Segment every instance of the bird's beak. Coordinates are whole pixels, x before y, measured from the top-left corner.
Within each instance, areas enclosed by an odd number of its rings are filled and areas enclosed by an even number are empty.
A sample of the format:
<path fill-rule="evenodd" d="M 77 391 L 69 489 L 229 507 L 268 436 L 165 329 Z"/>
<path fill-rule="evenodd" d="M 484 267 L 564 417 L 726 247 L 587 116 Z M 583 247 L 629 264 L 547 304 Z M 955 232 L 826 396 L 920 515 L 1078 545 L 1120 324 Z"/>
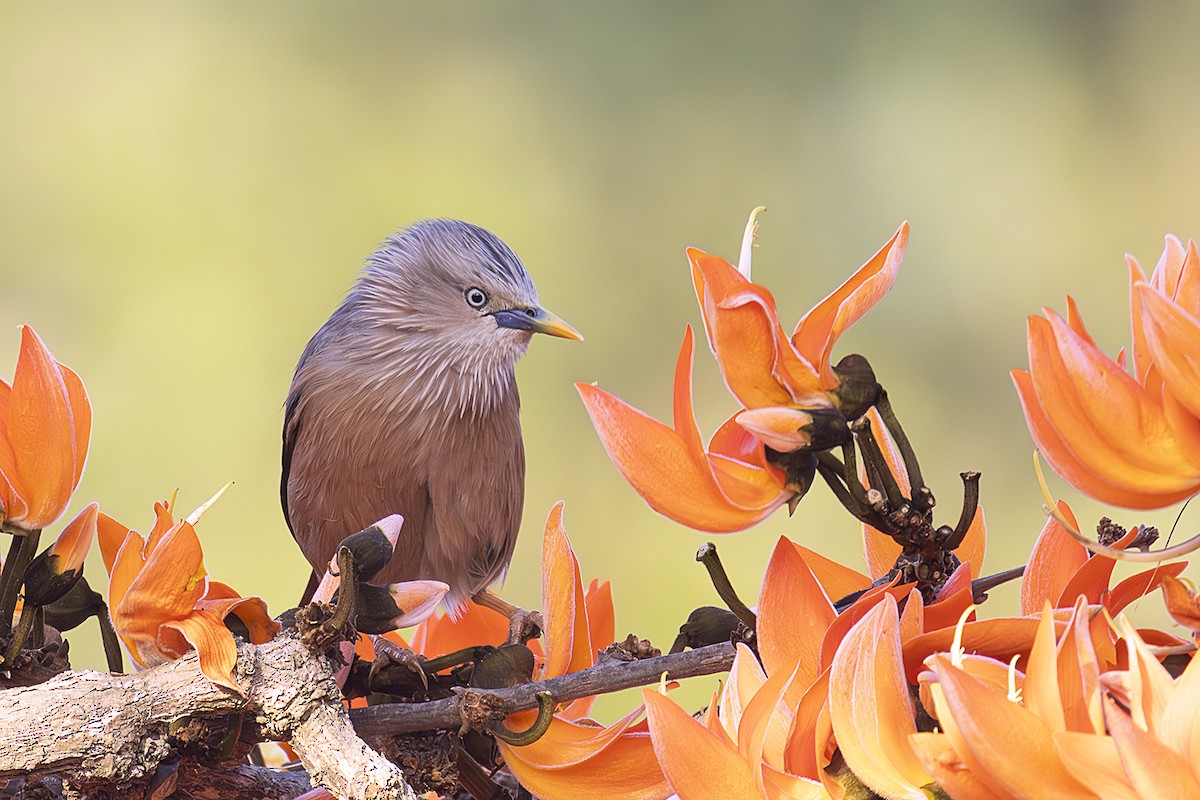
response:
<path fill-rule="evenodd" d="M 556 337 L 580 341 L 585 339 L 577 330 L 555 315 L 540 307 L 532 307 L 527 309 L 510 309 L 498 311 L 492 314 L 498 326 L 515 329 L 547 334 Z"/>

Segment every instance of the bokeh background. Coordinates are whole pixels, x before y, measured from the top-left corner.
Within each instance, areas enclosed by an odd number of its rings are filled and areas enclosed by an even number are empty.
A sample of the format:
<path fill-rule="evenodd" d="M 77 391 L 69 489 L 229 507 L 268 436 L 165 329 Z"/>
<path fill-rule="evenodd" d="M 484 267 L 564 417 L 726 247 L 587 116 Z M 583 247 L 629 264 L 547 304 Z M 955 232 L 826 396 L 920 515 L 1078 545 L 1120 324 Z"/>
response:
<path fill-rule="evenodd" d="M 82 374 L 96 408 L 88 470 L 68 514 L 92 499 L 125 524 L 145 531 L 153 503 L 177 488 L 184 513 L 232 479 L 236 484 L 199 525 L 210 573 L 282 611 L 297 599 L 308 573 L 277 508 L 281 405 L 299 352 L 353 281 L 363 259 L 388 232 L 422 217 L 461 216 L 499 233 L 525 260 L 547 305 L 586 334 L 585 344 L 538 339 L 519 367 L 529 471 L 525 524 L 504 594 L 537 605 L 540 528 L 553 501 L 565 499 L 567 527 L 586 576 L 613 580 L 619 636 L 633 631 L 666 649 L 691 608 L 717 601 L 693 552 L 706 538 L 651 513 L 607 461 L 571 383 L 592 380 L 660 418 L 669 416 L 672 366 L 686 322 L 699 323 L 683 249 L 691 244 L 735 259 L 747 212 L 765 204 L 754 276 L 776 292 L 785 326 L 835 287 L 909 219 L 913 231 L 895 290 L 840 342 L 837 353 L 864 352 L 875 365 L 914 441 L 946 522 L 958 518 L 960 470 L 982 470 L 991 572 L 1021 563 L 1045 519 L 1030 465 L 1031 445 L 1007 371 L 1025 365 L 1024 317 L 1073 293 L 1098 341 L 1111 353 L 1128 341 L 1126 251 L 1153 267 L 1165 233 L 1200 234 L 1200 49 L 1194 46 L 1200 13 L 1196 3 L 1006 2 L 985 3 L 199 3 L 20 3 L 0 5 L 0 320 L 0 374 L 11 378 L 20 323 L 32 323 L 59 358 Z M 858 528 L 819 485 L 791 519 L 782 511 L 752 531 L 716 540 L 737 587 L 752 602 L 771 548 L 781 534 L 856 566 L 861 561 Z M 703 349 L 697 362 L 698 416 L 710 431 L 736 407 Z M 102 665 L 90 626 L 72 639 L 77 666 Z M 1176 510 L 1117 517 L 1171 527 Z M 1057 482 L 1085 519 L 1103 512 Z M 992 614 L 1015 610 L 1015 591 L 999 590 Z M 1200 528 L 1200 515 L 1184 515 L 1177 539 Z"/>

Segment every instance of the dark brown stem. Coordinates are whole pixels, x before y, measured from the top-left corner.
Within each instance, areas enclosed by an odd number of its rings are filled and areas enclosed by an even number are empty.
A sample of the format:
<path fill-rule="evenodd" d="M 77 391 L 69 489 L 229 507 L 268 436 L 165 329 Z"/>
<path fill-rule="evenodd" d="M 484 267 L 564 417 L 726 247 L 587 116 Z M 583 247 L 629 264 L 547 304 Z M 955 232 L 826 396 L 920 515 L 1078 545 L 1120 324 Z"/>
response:
<path fill-rule="evenodd" d="M 697 552 L 696 560 L 702 563 L 708 571 L 717 593 L 739 620 L 751 630 L 756 630 L 757 618 L 754 612 L 740 600 L 726 573 L 713 543 L 704 543 Z"/>
<path fill-rule="evenodd" d="M 876 400 L 876 407 L 884 424 L 901 454 L 908 476 L 910 485 L 914 492 L 925 485 L 917 457 L 890 403 L 887 392 L 881 388 Z"/>
<path fill-rule="evenodd" d="M 547 691 L 560 703 L 588 696 L 657 683 L 665 671 L 669 680 L 726 672 L 732 664 L 736 649 L 728 642 L 679 653 L 632 661 L 605 660 L 590 668 L 551 679 L 487 692 L 499 698 L 510 713 L 537 707 L 536 692 Z M 363 737 L 376 738 L 428 730 L 457 729 L 463 724 L 457 697 L 417 704 L 386 704 L 351 710 L 350 715 L 356 730 Z"/>
<path fill-rule="evenodd" d="M 959 521 L 954 530 L 954 534 L 943 545 L 946 550 L 955 550 L 960 546 L 974 519 L 978 506 L 980 473 L 974 471 L 961 473 L 964 486 L 964 499 Z"/>
<path fill-rule="evenodd" d="M 14 540 L 5 559 L 3 569 L 0 573 L 0 636 L 6 635 L 11 631 L 16 602 L 26 569 L 36 554 L 41 531 L 8 531 L 14 535 Z"/>
<path fill-rule="evenodd" d="M 337 560 L 340 577 L 337 605 L 333 615 L 329 621 L 330 627 L 336 630 L 344 630 L 348 624 L 353 622 L 357 613 L 358 585 L 354 571 L 354 558 L 350 549 L 342 545 L 337 552 Z"/>
<path fill-rule="evenodd" d="M 120 643 L 109 616 L 107 604 L 101 602 L 96 614 L 108 668 L 109 672 L 118 674 L 123 673 L 123 658 Z"/>
<path fill-rule="evenodd" d="M 536 693 L 538 715 L 534 722 L 527 730 L 520 732 L 514 731 L 507 727 L 502 720 L 495 720 L 488 727 L 489 732 L 506 743 L 515 746 L 526 746 L 535 742 L 548 730 L 552 721 L 555 702 L 551 693 L 540 691 Z"/>
<path fill-rule="evenodd" d="M 869 471 L 873 476 L 877 476 L 880 485 L 876 487 L 883 492 L 891 509 L 898 509 L 905 501 L 898 483 L 890 468 L 874 435 L 867 418 L 863 417 L 856 421 L 852 426 Z"/>
<path fill-rule="evenodd" d="M 27 637 L 37 616 L 38 609 L 29 605 L 25 605 L 22 610 L 19 623 L 12 632 L 12 636 L 3 657 L 0 661 L 0 670 L 6 670 L 11 668 Z"/>
<path fill-rule="evenodd" d="M 1017 567 L 987 576 L 981 577 L 972 581 L 972 593 L 977 602 L 980 597 L 991 589 L 1013 580 L 1021 578 L 1026 570 L 1026 565 Z"/>

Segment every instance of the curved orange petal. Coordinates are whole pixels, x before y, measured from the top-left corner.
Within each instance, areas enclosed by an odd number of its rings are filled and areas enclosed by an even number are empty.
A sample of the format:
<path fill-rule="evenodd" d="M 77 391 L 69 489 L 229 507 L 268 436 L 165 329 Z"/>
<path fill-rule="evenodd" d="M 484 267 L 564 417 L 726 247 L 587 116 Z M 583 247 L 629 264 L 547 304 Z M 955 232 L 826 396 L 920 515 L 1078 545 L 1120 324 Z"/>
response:
<path fill-rule="evenodd" d="M 823 388 L 832 388 L 837 385 L 837 379 L 831 368 L 830 362 L 832 349 L 840 335 L 875 305 L 892 287 L 906 248 L 909 232 L 908 222 L 904 222 L 890 240 L 843 284 L 806 314 L 800 321 L 793 334 L 792 342 L 797 352 L 810 363 L 818 366 L 821 372 Z"/>
<path fill-rule="evenodd" d="M 1191 489 L 1200 483 L 1200 469 L 1184 455 L 1156 398 L 1117 365 L 1067 326 L 1057 315 L 1047 309 L 1048 321 L 1030 317 L 1028 334 L 1030 367 L 1035 392 L 1042 410 L 1070 448 L 1098 477 L 1136 493 L 1166 495 Z"/>
<path fill-rule="evenodd" d="M 598 387 L 580 383 L 576 386 L 606 451 L 623 476 L 654 510 L 689 527 L 712 532 L 730 532 L 744 529 L 760 521 L 781 505 L 788 498 L 780 483 L 764 505 L 744 507 L 732 501 L 721 487 L 739 478 L 730 473 L 719 484 L 709 459 L 697 453 L 698 434 L 691 416 L 691 333 L 685 336 L 676 371 L 676 401 L 677 423 L 683 432 L 666 426 Z M 776 477 L 764 470 L 756 473 L 774 481 Z M 751 486 L 751 494 L 762 495 Z"/>
<path fill-rule="evenodd" d="M 799 552 L 786 537 L 779 537 L 765 573 L 759 598 L 757 635 L 761 660 L 769 675 L 786 669 L 799 658 L 799 675 L 793 686 L 796 697 L 816 679 L 822 638 L 837 616 L 830 600 Z M 793 698 L 789 696 L 788 705 L 792 705 Z"/>
<path fill-rule="evenodd" d="M 924 768 L 947 795 L 964 800 L 1005 800 L 1002 796 L 990 790 L 960 757 L 953 745 L 951 738 L 945 733 L 918 732 L 909 737 L 909 744 Z"/>
<path fill-rule="evenodd" d="M 167 621 L 183 619 L 193 612 L 195 604 L 204 594 L 205 575 L 203 556 L 193 526 L 184 522 L 164 536 L 159 546 L 142 562 L 143 553 L 136 553 L 141 538 L 131 532 L 118 553 L 110 581 L 110 610 L 115 629 L 127 640 L 157 642 L 158 626 Z M 123 595 L 117 595 L 123 584 L 125 588 Z M 131 580 L 128 573 L 136 571 Z"/>
<path fill-rule="evenodd" d="M 1053 739 L 1062 763 L 1074 777 L 1087 785 L 1100 797 L 1110 800 L 1141 800 L 1141 796 L 1134 791 L 1123 768 L 1115 745 L 1111 737 L 1072 731 L 1063 731 L 1053 733 Z"/>
<path fill-rule="evenodd" d="M 731 744 L 735 740 L 740 726 L 744 709 L 767 681 L 767 676 L 753 652 L 744 643 L 738 642 L 735 647 L 735 658 L 719 697 L 718 717 L 722 727 L 729 735 Z"/>
<path fill-rule="evenodd" d="M 97 533 L 98 503 L 92 502 L 85 507 L 62 531 L 53 546 L 52 553 L 61 559 L 60 568 L 63 572 L 70 570 L 81 571 L 84 560 Z"/>
<path fill-rule="evenodd" d="M 830 670 L 826 668 L 794 706 L 795 710 L 783 753 L 785 769 L 790 773 L 814 780 L 819 779 L 825 765 L 818 752 L 818 727 L 822 714 L 826 709 L 829 692 Z"/>
<path fill-rule="evenodd" d="M 1156 508 L 1183 500 L 1193 492 L 1190 488 L 1164 492 L 1146 489 L 1143 485 L 1131 486 L 1117 478 L 1109 477 L 1093 465 L 1105 463 L 1104 473 L 1112 472 L 1112 465 L 1119 463 L 1119 459 L 1110 453 L 1085 460 L 1071 446 L 1081 437 L 1074 435 L 1070 444 L 1043 407 L 1031 374 L 1022 370 L 1012 370 L 1010 374 L 1016 387 L 1029 430 L 1039 450 L 1050 464 L 1053 470 L 1078 490 L 1109 503 L 1129 508 Z M 1031 324 L 1039 318 L 1030 318 Z M 1098 443 L 1098 439 L 1089 439 L 1094 443 Z"/>
<path fill-rule="evenodd" d="M 965 623 L 962 629 L 962 646 L 967 652 L 984 654 L 1001 661 L 1009 661 L 1015 655 L 1027 656 L 1034 642 L 1039 620 L 1030 618 L 996 618 Z M 948 651 L 954 642 L 955 628 L 943 628 L 925 633 L 904 643 L 904 658 L 906 674 L 911 683 L 915 683 L 925 658 L 934 653 Z"/>
<path fill-rule="evenodd" d="M 1059 685 L 1055 629 L 1055 622 L 1049 600 L 1044 600 L 1035 640 L 1026 663 L 1026 675 L 1022 690 L 1023 704 L 1041 720 L 1052 733 L 1066 731 L 1066 722 Z"/>
<path fill-rule="evenodd" d="M 738 751 L 724 742 L 668 698 L 651 689 L 642 689 L 655 754 L 670 785 L 681 800 L 706 800 L 719 797 L 752 799 L 763 797 L 753 768 Z"/>
<path fill-rule="evenodd" d="M 1142 312 L 1135 288 L 1137 284 L 1146 282 L 1146 276 L 1137 260 L 1128 254 L 1126 258 L 1129 271 L 1130 317 L 1132 336 L 1132 345 L 1131 350 L 1133 373 L 1136 379 L 1146 386 L 1146 376 L 1152 361 L 1145 339 L 1141 318 Z"/>
<path fill-rule="evenodd" d="M 1194 415 L 1200 415 L 1200 320 L 1143 282 L 1134 287 L 1137 299 L 1142 305 L 1141 321 L 1147 347 L 1172 394 Z"/>
<path fill-rule="evenodd" d="M 1167 705 L 1158 721 L 1157 732 L 1159 738 L 1170 748 L 1192 764 L 1195 773 L 1200 755 L 1200 723 L 1197 719 L 1196 711 L 1200 706 L 1200 661 L 1193 656 L 1176 682 Z"/>
<path fill-rule="evenodd" d="M 1171 234 L 1165 236 L 1163 250 L 1152 274 L 1150 281 L 1151 285 L 1168 297 L 1174 299 L 1178 289 L 1186 256 L 1185 250 L 1179 239 Z"/>
<path fill-rule="evenodd" d="M 737 269 L 724 260 L 690 247 L 687 253 L 692 266 L 693 280 L 705 323 L 710 346 L 717 360 L 727 387 L 748 408 L 785 405 L 828 406 L 832 403 L 823 392 L 816 366 L 800 358 L 784 334 L 777 315 L 775 300 L 769 290 L 747 280 Z"/>
<path fill-rule="evenodd" d="M 56 361 L 31 327 L 22 325 L 22 342 L 9 398 L 9 411 L 6 431 L 27 509 L 21 517 L 5 511 L 10 522 L 31 530 L 41 529 L 59 517 L 65 509 L 75 485 L 76 440 L 68 388 Z"/>
<path fill-rule="evenodd" d="M 1049 516 L 1033 547 L 1021 584 L 1020 607 L 1021 615 L 1030 615 L 1039 611 L 1045 601 L 1057 603 L 1072 576 L 1089 560 L 1086 548 L 1066 532 L 1054 517 Z M 1063 514 L 1078 528 L 1071 510 L 1063 500 L 1057 502 L 1057 510 Z"/>
<path fill-rule="evenodd" d="M 102 512 L 97 517 L 97 538 L 106 572 L 111 576 L 117 553 L 131 530 Z"/>
<path fill-rule="evenodd" d="M 895 600 L 902 598 L 911 590 L 912 584 L 898 585 L 900 575 L 895 575 L 890 583 L 874 587 L 855 600 L 853 604 L 840 613 L 829 625 L 821 642 L 818 658 L 818 669 L 823 669 L 830 665 L 843 640 L 852 627 L 856 624 L 886 596 L 890 596 Z"/>
<path fill-rule="evenodd" d="M 1133 787 L 1142 797 L 1167 797 L 1180 800 L 1200 800 L 1200 785 L 1184 757 L 1133 724 L 1129 716 L 1109 696 L 1103 697 L 1105 721 L 1122 763 Z"/>
<path fill-rule="evenodd" d="M 791 542 L 829 598 L 835 601 L 855 592 L 868 589 L 872 581 L 868 576 L 830 559 L 795 542 Z"/>
<path fill-rule="evenodd" d="M 1124 610 L 1127 606 L 1159 588 L 1165 579 L 1177 577 L 1187 567 L 1188 561 L 1159 565 L 1152 569 L 1141 572 L 1122 580 L 1103 597 L 1102 601 L 1109 614 L 1115 616 Z"/>
<path fill-rule="evenodd" d="M 829 694 L 829 715 L 841 753 L 856 776 L 875 792 L 891 798 L 927 799 L 921 788 L 933 781 L 908 744 L 909 737 L 916 732 L 913 709 L 902 666 L 898 606 L 890 595 L 886 595 L 847 634 L 833 659 L 830 677 L 831 685 L 837 689 Z"/>
<path fill-rule="evenodd" d="M 1195 633 L 1200 631 L 1200 597 L 1188 590 L 1187 586 L 1172 576 L 1162 580 L 1162 590 L 1167 611 L 1175 622 Z"/>
<path fill-rule="evenodd" d="M 232 635 L 224 625 L 219 616 L 215 612 L 198 610 L 183 618 L 163 623 L 160 631 L 176 631 L 198 654 L 202 673 L 212 681 L 240 693 L 240 689 L 232 673 L 237 661 L 237 648 Z M 167 647 L 178 652 L 176 643 L 170 643 Z"/>
<path fill-rule="evenodd" d="M 829 796 L 824 787 L 820 782 L 808 778 L 791 775 L 775 769 L 764 763 L 762 774 L 766 797 L 770 800 L 828 800 Z"/>
<path fill-rule="evenodd" d="M 279 624 L 270 617 L 265 600 L 255 596 L 245 597 L 211 597 L 207 595 L 196 603 L 196 609 L 211 611 L 223 620 L 232 613 L 246 626 L 252 644 L 259 644 L 272 640 L 280 628 Z"/>
<path fill-rule="evenodd" d="M 611 584 L 608 580 L 601 583 L 594 578 L 584 592 L 590 639 L 593 649 L 602 649 L 615 641 L 615 615 L 612 594 Z"/>
<path fill-rule="evenodd" d="M 447 615 L 429 617 L 415 628 L 411 636 L 412 649 L 416 652 L 431 658 L 452 653 L 465 648 L 487 644 L 498 645 L 504 642 L 508 634 L 509 620 L 503 614 L 475 603 L 468 603 L 457 620 Z"/>
<path fill-rule="evenodd" d="M 796 670 L 789 671 L 784 670 L 770 676 L 745 706 L 742 720 L 738 727 L 737 740 L 739 750 L 761 777 L 761 768 L 765 760 L 782 769 L 786 739 L 794 714 L 781 702 L 785 692 L 796 677 Z"/>
<path fill-rule="evenodd" d="M 578 562 L 567 538 L 562 521 L 564 502 L 558 501 L 551 509 L 545 526 L 542 555 L 542 606 L 545 625 L 546 657 L 543 670 L 543 678 L 556 677 L 592 666 L 595 662 L 595 655 L 591 647 L 586 606 Z"/>
<path fill-rule="evenodd" d="M 89 446 L 92 421 L 92 410 L 90 401 L 81 379 L 73 370 L 59 363 L 58 367 L 66 389 L 72 415 L 72 425 L 75 437 L 75 455 L 74 472 L 72 486 L 78 486 L 85 464 Z"/>
<path fill-rule="evenodd" d="M 23 489 L 16 464 L 16 457 L 8 437 L 8 424 L 11 402 L 11 386 L 0 378 L 0 519 L 7 515 L 16 518 L 23 517 L 27 509 L 27 505 L 22 498 Z"/>
<path fill-rule="evenodd" d="M 1036 716 L 972 676 L 953 666 L 947 656 L 937 655 L 934 661 L 947 712 L 951 714 L 964 741 L 973 754 L 995 779 L 1017 796 L 1093 799 L 1094 795 L 1066 769 L 1057 755 L 1050 732 Z M 939 721 L 944 716 L 939 706 Z"/>
<path fill-rule="evenodd" d="M 1109 587 L 1111 576 L 1116 564 L 1115 559 L 1102 554 L 1097 554 L 1085 562 L 1072 576 L 1055 603 L 1055 607 L 1069 607 L 1075 604 L 1077 597 L 1084 596 L 1089 604 L 1098 604 Z M 1134 528 L 1111 545 L 1115 549 L 1123 549 L 1138 535 L 1138 529 Z"/>

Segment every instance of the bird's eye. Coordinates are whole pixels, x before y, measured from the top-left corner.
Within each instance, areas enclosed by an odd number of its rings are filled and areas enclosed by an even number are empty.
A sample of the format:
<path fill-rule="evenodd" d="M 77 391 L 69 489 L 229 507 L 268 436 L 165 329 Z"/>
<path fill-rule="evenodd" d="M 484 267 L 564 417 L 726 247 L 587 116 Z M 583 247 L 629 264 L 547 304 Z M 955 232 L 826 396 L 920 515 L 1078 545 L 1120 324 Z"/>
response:
<path fill-rule="evenodd" d="M 476 309 L 480 309 L 486 305 L 488 301 L 488 296 L 484 291 L 475 287 L 473 287 L 466 290 L 465 295 L 465 299 L 469 306 Z"/>

